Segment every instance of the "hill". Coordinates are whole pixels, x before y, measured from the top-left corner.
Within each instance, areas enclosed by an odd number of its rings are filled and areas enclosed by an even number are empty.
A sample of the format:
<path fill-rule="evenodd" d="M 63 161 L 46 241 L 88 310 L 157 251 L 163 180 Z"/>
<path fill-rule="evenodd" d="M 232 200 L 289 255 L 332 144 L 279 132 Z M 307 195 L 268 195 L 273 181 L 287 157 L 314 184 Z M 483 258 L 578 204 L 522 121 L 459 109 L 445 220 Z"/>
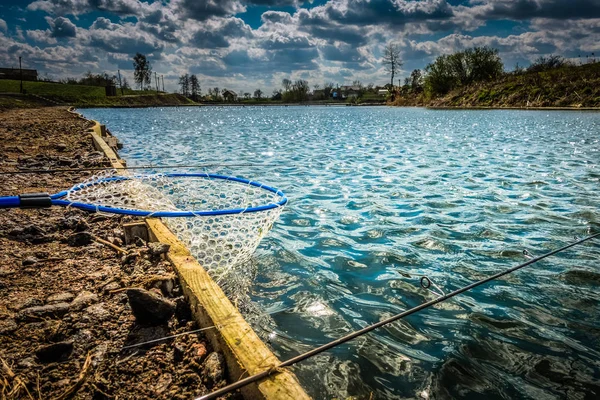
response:
<path fill-rule="evenodd" d="M 410 93 L 397 96 L 392 105 L 407 106 L 449 107 L 464 108 L 535 108 L 539 107 L 582 108 L 600 108 L 600 63 L 593 63 L 576 66 L 566 66 L 545 71 L 537 72 L 505 73 L 499 78 L 489 82 L 482 82 L 458 88 L 441 97 L 433 98 L 429 97 L 424 93 L 414 94 Z"/>
<path fill-rule="evenodd" d="M 137 91 L 129 89 L 125 90 L 123 95 L 118 91 L 117 96 L 106 97 L 104 87 L 44 82 L 23 82 L 25 96 L 18 96 L 20 82 L 16 80 L 0 80 L 0 94 L 2 98 L 0 104 L 6 108 L 12 107 L 21 107 L 29 104 L 70 105 L 78 107 L 140 107 L 185 105 L 196 104 L 190 100 L 178 94 L 171 94 L 153 91 Z"/>

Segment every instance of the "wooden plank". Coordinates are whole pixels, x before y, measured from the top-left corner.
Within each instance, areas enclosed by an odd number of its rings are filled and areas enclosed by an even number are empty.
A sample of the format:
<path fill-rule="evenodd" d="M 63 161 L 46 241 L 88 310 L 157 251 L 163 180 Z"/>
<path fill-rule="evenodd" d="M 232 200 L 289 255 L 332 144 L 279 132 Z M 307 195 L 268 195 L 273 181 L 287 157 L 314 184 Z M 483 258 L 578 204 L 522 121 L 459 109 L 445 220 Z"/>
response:
<path fill-rule="evenodd" d="M 165 225 L 160 219 L 152 218 L 146 220 L 150 239 L 169 244 L 170 248 L 167 257 L 176 270 L 195 319 L 201 327 L 216 326 L 219 327 L 205 331 L 213 346 L 224 354 L 228 368 L 228 374 L 232 382 L 249 375 L 266 370 L 279 364 L 279 360 L 261 340 L 205 270 L 194 258 L 189 251 Z M 241 390 L 246 400 L 310 400 L 293 373 L 284 369 L 261 381 L 247 386 Z M 106 155 L 111 161 L 112 166 L 117 169 L 123 169 L 123 165 L 117 155 L 99 135 L 99 125 L 97 121 L 91 132 L 95 147 Z M 122 170 L 122 174 L 126 175 L 128 171 Z"/>
<path fill-rule="evenodd" d="M 262 341 L 200 264 L 196 261 L 188 250 L 159 219 L 146 219 L 151 238 L 171 246 L 167 257 L 175 267 L 180 277 L 181 283 L 195 318 L 203 326 L 217 326 L 218 328 L 207 332 L 219 331 L 209 336 L 213 346 L 221 350 L 226 357 L 229 369 L 229 375 L 232 381 L 272 368 L 281 363 Z M 283 370 L 255 385 L 249 385 L 241 391 L 246 399 L 275 399 L 304 400 L 310 398 L 302 388 L 293 373 L 287 370 Z"/>

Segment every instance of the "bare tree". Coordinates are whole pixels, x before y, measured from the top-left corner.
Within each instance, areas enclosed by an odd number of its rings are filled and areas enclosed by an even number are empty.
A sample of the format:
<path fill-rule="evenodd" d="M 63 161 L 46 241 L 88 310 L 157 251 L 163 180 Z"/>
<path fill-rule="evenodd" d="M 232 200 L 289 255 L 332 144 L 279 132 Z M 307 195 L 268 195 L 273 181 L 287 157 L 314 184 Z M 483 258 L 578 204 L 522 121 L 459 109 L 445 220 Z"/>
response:
<path fill-rule="evenodd" d="M 261 99 L 263 94 L 262 90 L 260 89 L 256 89 L 254 92 L 254 97 L 257 99 Z"/>
<path fill-rule="evenodd" d="M 400 58 L 400 49 L 398 45 L 391 42 L 385 46 L 382 61 L 382 63 L 386 69 L 391 75 L 391 87 L 394 88 L 394 76 L 400 69 L 403 64 Z"/>
<path fill-rule="evenodd" d="M 282 80 L 282 84 L 284 88 L 284 89 L 287 93 L 290 89 L 292 85 L 292 81 L 289 79 L 286 78 Z"/>

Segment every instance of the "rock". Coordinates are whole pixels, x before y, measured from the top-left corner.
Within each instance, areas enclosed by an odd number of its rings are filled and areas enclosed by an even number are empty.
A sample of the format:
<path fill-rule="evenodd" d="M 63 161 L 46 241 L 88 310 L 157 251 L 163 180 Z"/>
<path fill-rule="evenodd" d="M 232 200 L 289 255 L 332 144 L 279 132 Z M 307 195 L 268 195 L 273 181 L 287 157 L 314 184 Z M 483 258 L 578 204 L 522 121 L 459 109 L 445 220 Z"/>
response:
<path fill-rule="evenodd" d="M 150 242 L 149 244 L 148 242 L 149 253 L 153 256 L 158 256 L 164 254 L 165 254 L 169 251 L 170 247 L 170 245 L 168 244 L 156 242 Z"/>
<path fill-rule="evenodd" d="M 62 342 L 54 343 L 49 345 L 43 346 L 37 349 L 35 353 L 37 357 L 40 361 L 44 363 L 48 363 L 66 359 L 72 353 L 73 349 L 73 343 L 69 341 L 64 341 Z"/>
<path fill-rule="evenodd" d="M 197 343 L 192 345 L 192 355 L 196 362 L 200 363 L 205 357 L 207 353 L 207 351 L 206 346 L 202 343 Z"/>
<path fill-rule="evenodd" d="M 83 309 L 92 304 L 98 302 L 98 297 L 97 295 L 87 291 L 81 291 L 77 296 L 70 305 L 70 308 L 74 310 L 79 310 Z"/>
<path fill-rule="evenodd" d="M 38 259 L 32 256 L 27 256 L 29 257 L 25 257 L 22 261 L 22 265 L 25 266 L 35 265 L 38 261 Z"/>
<path fill-rule="evenodd" d="M 155 391 L 155 393 L 159 395 L 163 393 L 167 390 L 169 386 L 172 382 L 172 375 L 168 373 L 163 373 L 159 378 L 157 382 L 154 387 Z"/>
<path fill-rule="evenodd" d="M 135 261 L 139 255 L 137 252 L 133 251 L 129 252 L 121 258 L 121 265 L 125 266 L 135 262 Z"/>
<path fill-rule="evenodd" d="M 66 292 L 61 292 L 63 293 L 59 293 L 51 295 L 46 299 L 46 303 L 48 303 L 71 302 L 75 297 L 72 293 Z"/>
<path fill-rule="evenodd" d="M 55 147 L 57 151 L 63 152 L 67 150 L 67 145 L 65 143 L 61 142 L 55 144 Z"/>
<path fill-rule="evenodd" d="M 179 362 L 183 361 L 185 352 L 185 347 L 183 343 L 179 343 L 177 342 L 173 344 L 173 358 L 175 362 Z"/>
<path fill-rule="evenodd" d="M 37 321 L 44 318 L 57 318 L 61 317 L 67 313 L 70 308 L 70 304 L 66 303 L 57 303 L 53 304 L 26 308 L 20 311 L 17 315 L 17 320 L 22 320 Z"/>
<path fill-rule="evenodd" d="M 89 317 L 92 321 L 99 322 L 107 320 L 111 317 L 111 313 L 104 307 L 104 303 L 99 303 L 88 307 L 84 311 L 87 317 Z"/>
<path fill-rule="evenodd" d="M 15 307 L 8 306 L 11 308 L 18 310 L 21 310 L 27 308 L 33 307 L 40 306 L 44 305 L 43 301 L 40 300 L 35 298 L 28 298 L 19 304 L 17 303 Z"/>
<path fill-rule="evenodd" d="M 126 291 L 126 292 L 132 312 L 139 323 L 153 325 L 158 325 L 166 323 L 173 315 L 176 309 L 176 304 L 155 294 L 139 288 L 133 288 Z"/>
<path fill-rule="evenodd" d="M 118 282 L 111 282 L 103 286 L 102 290 L 104 294 L 107 294 L 115 290 L 117 290 L 121 288 L 121 284 Z"/>
<path fill-rule="evenodd" d="M 35 359 L 32 357 L 28 357 L 21 360 L 17 363 L 18 366 L 22 368 L 26 368 L 29 369 L 35 367 L 36 365 Z"/>
<path fill-rule="evenodd" d="M 140 327 L 138 326 L 133 329 L 129 336 L 126 344 L 129 345 L 148 342 L 163 338 L 169 334 L 168 327 L 164 326 L 146 326 Z M 143 347 L 148 348 L 165 342 L 155 342 L 139 347 Z"/>
<path fill-rule="evenodd" d="M 10 333 L 15 331 L 18 327 L 17 323 L 11 318 L 4 318 L 0 320 L 0 335 L 2 335 Z"/>
<path fill-rule="evenodd" d="M 68 237 L 67 242 L 70 246 L 76 247 L 83 246 L 90 244 L 93 240 L 93 236 L 88 232 L 79 232 L 74 234 L 73 234 Z"/>
<path fill-rule="evenodd" d="M 79 216 L 70 216 L 65 218 L 61 222 L 61 226 L 66 229 L 70 229 L 79 232 L 83 232 L 89 230 L 89 225 L 84 219 Z"/>
<path fill-rule="evenodd" d="M 47 234 L 42 228 L 32 224 L 21 227 L 15 228 L 8 232 L 8 236 L 16 240 L 29 242 L 36 243 L 41 243 L 47 241 L 51 239 Z"/>
<path fill-rule="evenodd" d="M 219 382 L 224 379 L 224 373 L 223 364 L 224 360 L 222 355 L 216 352 L 211 352 L 208 356 L 202 365 L 203 369 L 202 374 L 206 382 L 210 385 L 215 385 Z"/>

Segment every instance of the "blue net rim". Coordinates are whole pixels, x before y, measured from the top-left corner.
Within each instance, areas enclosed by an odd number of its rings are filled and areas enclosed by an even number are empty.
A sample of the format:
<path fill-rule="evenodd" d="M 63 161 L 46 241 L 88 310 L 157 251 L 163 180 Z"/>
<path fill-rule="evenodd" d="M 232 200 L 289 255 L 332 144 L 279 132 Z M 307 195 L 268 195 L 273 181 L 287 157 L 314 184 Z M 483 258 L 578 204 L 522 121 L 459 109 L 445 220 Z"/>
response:
<path fill-rule="evenodd" d="M 76 191 L 91 186 L 105 182 L 130 180 L 136 178 L 136 176 L 129 177 L 125 176 L 114 176 L 100 179 L 83 184 L 74 185 L 70 190 L 60 192 L 51 196 L 52 204 L 55 205 L 75 207 L 86 211 L 97 212 L 104 212 L 116 214 L 138 216 L 167 217 L 186 217 L 209 216 L 232 215 L 259 212 L 281 207 L 287 204 L 288 200 L 284 193 L 280 190 L 258 182 L 243 178 L 216 174 L 202 173 L 164 173 L 144 177 L 198 177 L 212 179 L 218 179 L 248 184 L 273 193 L 282 198 L 276 203 L 272 203 L 254 207 L 219 210 L 185 211 L 153 211 L 119 208 L 87 203 L 73 202 L 62 199 L 71 191 Z"/>

